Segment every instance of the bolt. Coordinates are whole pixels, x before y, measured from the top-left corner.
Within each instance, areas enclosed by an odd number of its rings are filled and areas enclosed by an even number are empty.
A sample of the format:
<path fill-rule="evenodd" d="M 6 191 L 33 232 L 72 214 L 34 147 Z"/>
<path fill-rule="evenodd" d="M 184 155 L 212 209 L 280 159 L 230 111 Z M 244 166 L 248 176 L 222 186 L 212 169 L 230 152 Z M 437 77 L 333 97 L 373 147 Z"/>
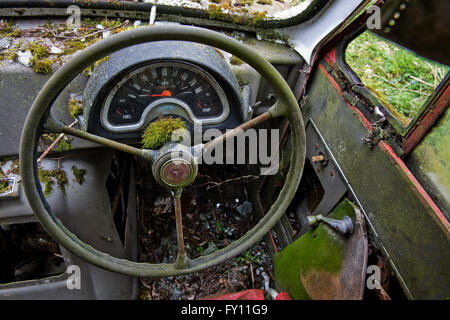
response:
<path fill-rule="evenodd" d="M 334 176 L 334 171 L 332 170 L 330 170 L 330 176 L 334 177 L 332 176 Z"/>
<path fill-rule="evenodd" d="M 316 145 L 314 146 L 316 150 L 320 147 L 319 146 L 318 144 L 314 144 Z"/>

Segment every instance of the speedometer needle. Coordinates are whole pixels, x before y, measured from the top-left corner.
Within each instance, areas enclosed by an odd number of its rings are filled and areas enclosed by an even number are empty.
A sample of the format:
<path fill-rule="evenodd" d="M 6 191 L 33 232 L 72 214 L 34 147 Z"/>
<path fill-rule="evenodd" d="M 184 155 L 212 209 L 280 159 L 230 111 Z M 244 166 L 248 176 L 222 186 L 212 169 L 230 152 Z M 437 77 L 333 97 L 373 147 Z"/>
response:
<path fill-rule="evenodd" d="M 168 97 L 172 96 L 171 91 L 167 90 L 163 90 L 161 94 L 156 94 L 142 95 L 140 96 L 144 96 L 159 97 Z"/>

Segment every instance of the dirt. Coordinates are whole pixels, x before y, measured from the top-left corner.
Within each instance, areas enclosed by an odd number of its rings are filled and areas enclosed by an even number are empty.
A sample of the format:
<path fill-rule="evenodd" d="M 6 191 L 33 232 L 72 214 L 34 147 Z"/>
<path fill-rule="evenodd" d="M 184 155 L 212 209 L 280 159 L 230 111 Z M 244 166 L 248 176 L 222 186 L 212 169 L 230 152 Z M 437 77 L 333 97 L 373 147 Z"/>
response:
<path fill-rule="evenodd" d="M 181 198 L 183 217 L 183 229 L 186 251 L 191 259 L 224 247 L 241 237 L 257 222 L 250 210 L 254 205 L 247 200 L 245 184 L 249 177 L 240 173 L 237 167 L 227 166 L 208 166 L 199 169 L 200 173 L 193 185 L 184 190 Z M 222 264 L 189 275 L 152 279 L 140 279 L 140 299 L 196 299 L 222 293 L 231 293 L 253 288 L 264 289 L 264 277 L 268 277 L 273 287 L 273 268 L 271 258 L 266 249 L 264 241 L 261 241 L 243 254 Z M 161 187 L 150 177 L 141 179 L 138 183 L 139 218 L 142 226 L 140 242 L 141 248 L 140 261 L 154 263 L 172 263 L 176 259 L 177 247 L 173 201 L 169 191 Z M 138 177 L 148 177 L 148 168 L 140 167 L 137 174 Z"/>

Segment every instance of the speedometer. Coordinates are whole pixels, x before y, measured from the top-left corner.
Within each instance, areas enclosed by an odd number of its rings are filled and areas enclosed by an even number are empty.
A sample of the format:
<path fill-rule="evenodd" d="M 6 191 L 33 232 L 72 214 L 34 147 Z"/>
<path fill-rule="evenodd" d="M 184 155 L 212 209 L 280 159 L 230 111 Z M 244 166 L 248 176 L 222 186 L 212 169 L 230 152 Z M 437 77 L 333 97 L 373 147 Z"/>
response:
<path fill-rule="evenodd" d="M 219 84 L 204 70 L 190 63 L 169 61 L 148 64 L 128 72 L 118 80 L 109 92 L 101 111 L 101 122 L 106 129 L 115 132 L 140 130 L 153 119 L 163 115 L 177 115 L 192 123 L 213 124 L 222 122 L 228 117 L 230 110 L 227 98 Z"/>

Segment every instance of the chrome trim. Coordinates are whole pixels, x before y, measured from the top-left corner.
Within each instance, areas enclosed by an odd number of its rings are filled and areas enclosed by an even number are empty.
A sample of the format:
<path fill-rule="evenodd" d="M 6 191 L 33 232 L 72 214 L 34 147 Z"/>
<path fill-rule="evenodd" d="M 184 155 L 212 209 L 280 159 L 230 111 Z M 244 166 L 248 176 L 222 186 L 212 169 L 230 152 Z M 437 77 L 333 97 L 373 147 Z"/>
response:
<path fill-rule="evenodd" d="M 210 125 L 220 123 L 226 120 L 229 115 L 230 111 L 228 100 L 223 90 L 214 78 L 204 70 L 191 64 L 184 62 L 179 62 L 165 61 L 167 62 L 149 63 L 127 74 L 110 90 L 106 99 L 102 106 L 100 119 L 103 127 L 110 132 L 126 132 L 137 131 L 143 129 L 147 123 L 163 114 L 157 112 L 159 107 L 165 104 L 171 104 L 175 106 L 175 110 L 171 113 L 167 113 L 181 116 L 190 122 L 194 124 Z M 222 104 L 223 110 L 222 114 L 216 117 L 208 118 L 198 118 L 193 114 L 192 110 L 187 104 L 180 100 L 175 98 L 163 98 L 155 101 L 146 107 L 142 113 L 140 120 L 137 123 L 125 125 L 114 125 L 109 122 L 108 115 L 111 102 L 114 96 L 123 84 L 135 75 L 150 67 L 160 67 L 162 66 L 173 66 L 186 69 L 203 77 L 216 91 Z"/>

